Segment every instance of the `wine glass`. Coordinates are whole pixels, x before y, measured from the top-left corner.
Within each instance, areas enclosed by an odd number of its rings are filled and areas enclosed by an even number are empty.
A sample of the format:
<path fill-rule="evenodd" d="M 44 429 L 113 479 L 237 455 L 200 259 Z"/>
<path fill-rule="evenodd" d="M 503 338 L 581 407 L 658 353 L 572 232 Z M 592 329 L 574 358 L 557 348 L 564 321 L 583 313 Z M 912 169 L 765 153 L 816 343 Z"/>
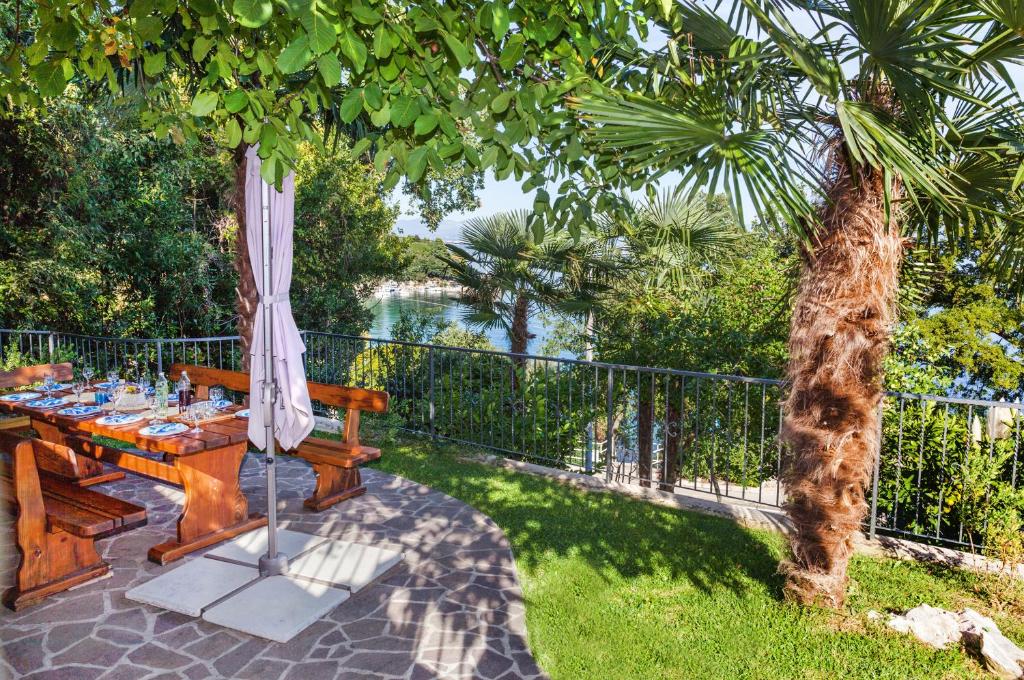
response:
<path fill-rule="evenodd" d="M 144 370 L 139 373 L 138 378 L 138 384 L 140 389 L 144 393 L 148 393 L 149 388 L 151 387 L 152 383 L 149 373 Z"/>
<path fill-rule="evenodd" d="M 193 424 L 193 429 L 189 432 L 195 434 L 202 432 L 202 431 L 199 427 L 199 423 L 203 418 L 202 412 L 204 407 L 199 402 L 192 404 L 188 407 L 188 418 Z"/>
<path fill-rule="evenodd" d="M 149 424 L 154 426 L 162 424 L 166 422 L 163 418 L 163 414 L 157 411 L 156 397 L 155 393 L 150 394 L 146 393 L 146 403 L 149 411 L 153 416 L 149 422 Z"/>
<path fill-rule="evenodd" d="M 43 389 L 45 393 L 46 391 L 47 398 L 51 398 L 53 390 L 54 390 L 55 382 L 54 374 L 52 372 L 48 372 L 44 375 L 43 384 Z"/>
<path fill-rule="evenodd" d="M 72 385 L 72 390 L 76 397 L 76 401 L 75 406 L 83 406 L 83 402 L 81 400 L 81 394 L 85 391 L 87 382 L 80 378 L 74 381 Z"/>
<path fill-rule="evenodd" d="M 114 369 L 107 372 L 107 382 L 111 384 L 112 386 L 117 384 L 119 381 L 119 374 L 118 370 Z"/>
<path fill-rule="evenodd" d="M 125 387 L 117 383 L 114 383 L 110 389 L 110 400 L 112 407 L 111 416 L 121 415 L 117 408 L 117 404 L 125 392 Z"/>
<path fill-rule="evenodd" d="M 220 409 L 219 402 L 223 401 L 225 396 L 224 388 L 220 387 L 210 387 L 209 392 L 210 405 L 212 411 L 219 411 Z"/>
<path fill-rule="evenodd" d="M 91 380 L 95 374 L 95 370 L 91 365 L 85 364 L 82 370 L 82 375 L 84 379 L 87 384 L 91 383 Z"/>

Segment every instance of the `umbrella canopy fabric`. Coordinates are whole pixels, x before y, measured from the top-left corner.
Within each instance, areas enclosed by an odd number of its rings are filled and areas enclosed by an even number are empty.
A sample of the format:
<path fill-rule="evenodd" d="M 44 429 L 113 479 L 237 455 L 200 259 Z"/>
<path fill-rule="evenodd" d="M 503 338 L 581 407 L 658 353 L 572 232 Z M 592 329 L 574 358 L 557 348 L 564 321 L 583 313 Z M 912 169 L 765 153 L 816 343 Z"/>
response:
<path fill-rule="evenodd" d="M 302 357 L 305 347 L 291 312 L 289 293 L 292 274 L 295 188 L 293 172 L 285 178 L 280 192 L 264 183 L 260 175 L 261 162 L 255 146 L 246 151 L 245 213 L 247 242 L 256 285 L 262 305 L 271 305 L 274 377 L 277 387 L 277 395 L 273 405 L 273 420 L 275 437 L 285 451 L 293 449 L 313 431 L 314 421 Z M 265 372 L 264 356 L 266 351 L 264 313 L 256 314 L 250 354 L 250 415 L 248 430 L 250 440 L 261 450 L 267 447 L 266 422 L 263 403 Z M 271 290 L 265 290 L 263 281 L 264 251 L 262 240 L 264 212 L 263 199 L 265 191 L 269 196 Z"/>

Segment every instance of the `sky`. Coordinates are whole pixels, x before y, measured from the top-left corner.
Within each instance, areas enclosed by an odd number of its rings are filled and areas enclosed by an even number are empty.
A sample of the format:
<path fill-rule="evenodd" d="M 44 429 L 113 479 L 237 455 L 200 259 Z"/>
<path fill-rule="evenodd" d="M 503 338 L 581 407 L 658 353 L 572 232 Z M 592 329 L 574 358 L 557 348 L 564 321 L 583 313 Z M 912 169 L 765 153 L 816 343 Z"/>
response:
<path fill-rule="evenodd" d="M 535 191 L 524 193 L 521 188 L 521 183 L 513 178 L 498 181 L 489 170 L 485 178 L 484 188 L 478 193 L 480 206 L 474 211 L 449 215 L 433 234 L 420 220 L 408 197 L 397 190 L 393 198 L 400 206 L 401 214 L 394 228 L 396 233 L 438 238 L 448 241 L 457 240 L 462 222 L 475 217 L 492 215 L 499 212 L 532 208 Z M 808 35 L 816 31 L 809 17 L 803 13 L 789 14 L 789 19 L 800 32 Z M 657 49 L 665 45 L 665 35 L 653 31 L 644 45 L 650 49 Z M 671 173 L 659 182 L 659 189 L 674 187 L 679 180 L 679 173 Z M 1024 66 L 1011 67 L 1011 75 L 1016 83 L 1024 83 Z M 743 211 L 748 220 L 755 214 L 752 203 L 743 195 L 742 200 Z M 551 195 L 555 196 L 555 187 L 549 185 L 548 190 Z"/>

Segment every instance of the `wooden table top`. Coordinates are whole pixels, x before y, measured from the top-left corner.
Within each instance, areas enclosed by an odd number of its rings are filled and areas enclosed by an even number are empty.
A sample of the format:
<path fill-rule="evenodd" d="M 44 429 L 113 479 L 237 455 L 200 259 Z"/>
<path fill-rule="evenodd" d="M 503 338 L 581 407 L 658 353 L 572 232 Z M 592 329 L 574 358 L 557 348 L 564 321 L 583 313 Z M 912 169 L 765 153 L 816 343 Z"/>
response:
<path fill-rule="evenodd" d="M 186 432 L 179 435 L 160 437 L 145 437 L 138 432 L 148 424 L 149 417 L 133 424 L 121 426 L 100 425 L 96 421 L 107 413 L 84 417 L 60 415 L 56 411 L 73 405 L 69 403 L 56 409 L 31 408 L 22 403 L 0 401 L 0 412 L 13 413 L 51 424 L 65 431 L 93 434 L 129 442 L 142 450 L 180 456 L 189 455 L 247 441 L 248 418 L 236 418 L 199 425 L 202 431 L 198 433 Z M 233 406 L 225 411 L 240 411 L 242 406 Z M 55 391 L 53 395 L 66 396 L 67 392 Z"/>

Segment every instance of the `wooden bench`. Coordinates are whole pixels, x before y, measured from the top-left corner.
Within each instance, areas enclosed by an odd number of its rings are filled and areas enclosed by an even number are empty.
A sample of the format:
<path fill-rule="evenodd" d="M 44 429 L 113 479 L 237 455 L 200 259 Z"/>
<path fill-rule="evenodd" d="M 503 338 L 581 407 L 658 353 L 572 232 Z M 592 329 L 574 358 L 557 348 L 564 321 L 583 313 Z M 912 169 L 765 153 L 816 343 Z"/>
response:
<path fill-rule="evenodd" d="M 47 597 L 108 573 L 109 565 L 101 559 L 95 548 L 94 540 L 147 524 L 147 516 L 145 508 L 70 483 L 40 468 L 37 459 L 59 469 L 69 459 L 63 446 L 35 439 L 22 438 L 8 432 L 0 432 L 0 484 L 15 513 L 14 541 L 20 556 L 14 585 L 4 592 L 2 601 L 9 609 L 18 610 L 36 603 Z"/>
<path fill-rule="evenodd" d="M 100 462 L 77 456 L 69 449 L 65 449 L 67 457 L 66 464 L 56 462 L 51 456 L 37 461 L 41 468 L 66 477 L 78 486 L 87 486 L 124 479 L 125 473 L 117 471 L 106 472 Z M 5 372 L 0 372 L 0 390 L 29 386 L 42 382 L 47 374 L 52 374 L 57 382 L 70 382 L 74 380 L 72 364 L 68 363 L 44 364 L 28 366 Z M 27 435 L 33 430 L 41 437 L 49 441 L 63 442 L 59 432 L 48 423 L 35 421 L 24 415 L 0 420 L 0 431 L 23 431 Z"/>
<path fill-rule="evenodd" d="M 52 373 L 56 381 L 64 382 L 73 380 L 73 372 L 71 363 L 61 363 L 59 364 L 43 364 L 27 366 L 8 371 L 0 371 L 0 390 L 8 390 L 40 383 L 48 373 Z M 8 418 L 0 419 L 0 430 L 28 430 L 32 426 L 28 417 L 17 416 Z"/>
<path fill-rule="evenodd" d="M 316 486 L 312 495 L 303 502 L 309 510 L 320 511 L 342 501 L 366 493 L 366 488 L 362 484 L 359 466 L 381 457 L 380 449 L 361 445 L 358 435 L 360 412 L 365 411 L 379 413 L 386 412 L 389 398 L 386 392 L 312 382 L 307 382 L 311 399 L 328 406 L 346 410 L 342 441 L 309 437 L 288 454 L 310 461 L 316 475 Z M 199 398 L 207 398 L 209 387 L 218 385 L 232 391 L 248 394 L 250 385 L 248 373 L 175 363 L 170 370 L 172 380 L 178 380 L 183 370 L 187 372 Z"/>

